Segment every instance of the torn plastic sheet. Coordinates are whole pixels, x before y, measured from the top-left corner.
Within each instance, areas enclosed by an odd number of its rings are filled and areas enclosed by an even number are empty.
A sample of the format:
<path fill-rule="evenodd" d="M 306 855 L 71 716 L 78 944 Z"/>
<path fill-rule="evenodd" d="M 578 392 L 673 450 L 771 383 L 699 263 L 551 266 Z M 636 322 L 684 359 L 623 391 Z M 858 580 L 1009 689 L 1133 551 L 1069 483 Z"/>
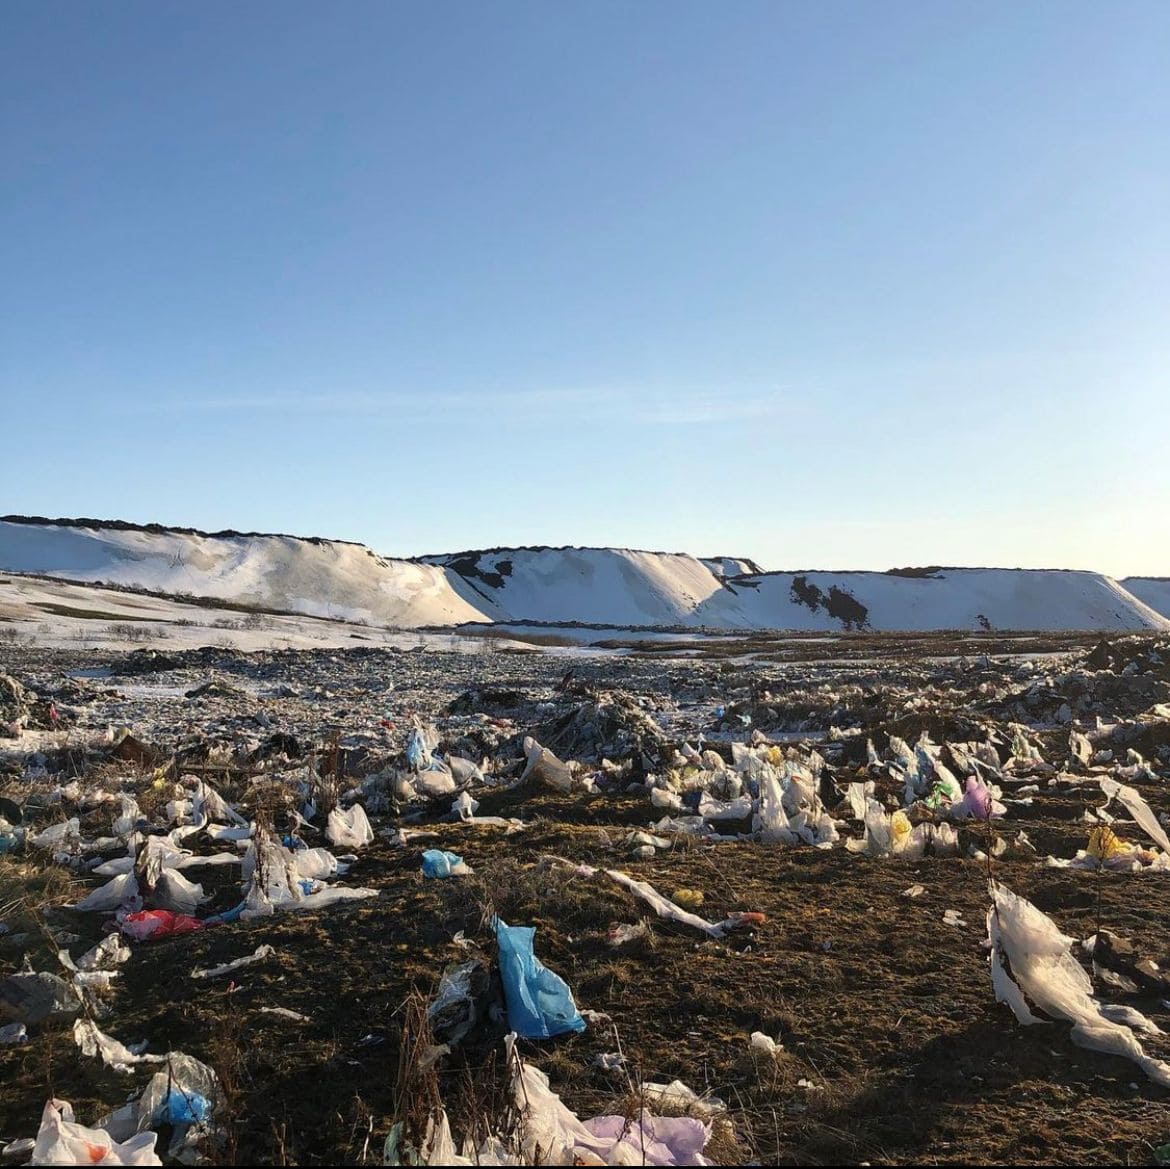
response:
<path fill-rule="evenodd" d="M 1150 807 L 1136 790 L 1104 776 L 1100 781 L 1101 789 L 1107 798 L 1106 809 L 1115 797 L 1127 809 L 1134 820 L 1166 853 L 1170 854 L 1170 840 Z"/>
<path fill-rule="evenodd" d="M 605 870 L 609 877 L 641 898 L 654 908 L 659 917 L 669 919 L 702 931 L 712 938 L 722 939 L 726 933 L 725 925 L 712 923 L 695 914 L 682 909 L 663 896 L 648 883 L 636 880 L 623 872 L 612 870 Z"/>
<path fill-rule="evenodd" d="M 74 1038 L 83 1055 L 87 1057 L 100 1056 L 104 1065 L 121 1074 L 132 1074 L 136 1065 L 144 1063 L 164 1063 L 167 1056 L 138 1054 L 99 1029 L 91 1020 L 78 1018 L 75 1022 L 73 1032 Z"/>
<path fill-rule="evenodd" d="M 192 979 L 209 979 L 218 978 L 273 955 L 276 951 L 272 945 L 262 943 L 252 954 L 209 969 L 192 971 L 191 975 Z"/>
<path fill-rule="evenodd" d="M 998 1001 L 1007 1002 L 1022 1025 L 1041 1023 L 1028 1007 L 1029 1000 L 1047 1014 L 1073 1023 L 1071 1038 L 1080 1046 L 1130 1059 L 1155 1083 L 1170 1088 L 1170 1065 L 1146 1055 L 1129 1026 L 1108 1019 L 1102 1005 L 1093 996 L 1091 978 L 1072 955 L 1073 939 L 1062 934 L 1053 921 L 1025 899 L 993 881 L 990 887 L 993 904 L 987 915 L 993 985 Z"/>
<path fill-rule="evenodd" d="M 131 949 L 124 945 L 117 934 L 110 934 L 95 946 L 80 956 L 76 961 L 76 968 L 81 971 L 97 971 L 110 969 L 127 961 L 131 956 Z"/>

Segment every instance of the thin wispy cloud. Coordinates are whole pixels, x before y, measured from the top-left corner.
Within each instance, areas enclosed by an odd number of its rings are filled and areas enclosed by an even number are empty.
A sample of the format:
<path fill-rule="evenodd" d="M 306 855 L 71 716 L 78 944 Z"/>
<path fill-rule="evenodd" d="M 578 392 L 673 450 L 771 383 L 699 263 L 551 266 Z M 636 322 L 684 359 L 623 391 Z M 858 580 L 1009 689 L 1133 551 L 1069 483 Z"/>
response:
<path fill-rule="evenodd" d="M 607 388 L 424 393 L 302 393 L 191 397 L 121 401 L 116 408 L 120 413 L 182 415 L 349 417 L 421 420 L 461 414 L 465 419 L 490 418 L 595 419 L 657 425 L 707 425 L 788 415 L 797 399 L 782 386 L 764 389 L 695 389 L 642 391 Z"/>

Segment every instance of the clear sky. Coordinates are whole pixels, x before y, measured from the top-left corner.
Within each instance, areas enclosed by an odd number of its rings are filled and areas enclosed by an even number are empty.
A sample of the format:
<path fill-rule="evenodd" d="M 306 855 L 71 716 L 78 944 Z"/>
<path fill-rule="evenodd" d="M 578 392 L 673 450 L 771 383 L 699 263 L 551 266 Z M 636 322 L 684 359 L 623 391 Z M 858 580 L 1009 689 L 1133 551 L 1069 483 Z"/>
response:
<path fill-rule="evenodd" d="M 604 544 L 751 556 L 768 568 L 876 568 L 927 563 L 1095 568 L 1117 575 L 1170 572 L 1170 2 L 743 2 L 210 2 L 7 0 L 0 8 L 2 174 L 0 256 L 0 511 L 342 536 L 395 556 L 509 544 Z"/>

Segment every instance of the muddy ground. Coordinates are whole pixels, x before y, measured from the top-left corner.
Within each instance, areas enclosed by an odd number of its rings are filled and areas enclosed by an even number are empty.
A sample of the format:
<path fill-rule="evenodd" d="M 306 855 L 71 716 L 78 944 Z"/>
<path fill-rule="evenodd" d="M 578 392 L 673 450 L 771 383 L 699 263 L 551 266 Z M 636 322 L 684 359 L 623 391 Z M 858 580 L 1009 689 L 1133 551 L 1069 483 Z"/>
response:
<path fill-rule="evenodd" d="M 413 990 L 431 995 L 445 966 L 494 951 L 490 916 L 537 927 L 536 954 L 571 985 L 579 1007 L 611 1016 L 580 1034 L 521 1047 L 581 1116 L 621 1109 L 629 1081 L 591 1066 L 596 1055 L 621 1051 L 633 1082 L 680 1080 L 729 1104 L 709 1153 L 724 1163 L 835 1164 L 1154 1163 L 1154 1149 L 1170 1141 L 1170 1097 L 1127 1061 L 1074 1047 L 1064 1022 L 1024 1029 L 992 995 L 986 952 L 987 866 L 969 857 L 879 860 L 833 850 L 683 838 L 648 862 L 630 860 L 624 834 L 660 818 L 643 795 L 476 790 L 480 814 L 521 818 L 522 832 L 439 822 L 433 814 L 409 825 L 405 847 L 379 835 L 344 880 L 379 890 L 378 898 L 313 913 L 289 914 L 135 947 L 102 1026 L 125 1042 L 146 1038 L 153 1052 L 181 1049 L 215 1067 L 228 1094 L 221 1162 L 276 1164 L 376 1163 L 394 1115 L 404 1008 Z M 68 763 L 87 782 L 147 788 L 152 767 L 75 750 L 96 729 L 121 721 L 163 758 L 185 737 L 261 742 L 277 728 L 308 742 L 338 728 L 352 737 L 353 781 L 397 749 L 415 712 L 464 740 L 477 725 L 505 757 L 526 725 L 552 719 L 565 672 L 641 694 L 654 718 L 671 732 L 704 729 L 713 742 L 751 733 L 829 735 L 838 710 L 868 735 L 933 710 L 1001 725 L 996 710 L 1048 680 L 1072 694 L 1067 674 L 1092 645 L 1075 639 L 992 647 L 940 668 L 932 646 L 889 639 L 827 648 L 778 674 L 775 662 L 485 655 L 232 655 L 168 662 L 169 670 L 121 674 L 127 660 L 25 650 L 0 661 L 0 669 L 47 693 L 78 669 L 110 668 L 60 705 L 69 727 L 41 735 L 35 766 Z M 1049 791 L 1043 778 L 1032 806 L 1013 804 L 997 831 L 1009 838 L 1024 827 L 1038 856 L 994 861 L 994 876 L 1033 902 L 1075 939 L 1107 927 L 1170 969 L 1170 877 L 1046 869 L 1044 856 L 1071 857 L 1085 845 L 1084 811 L 1103 802 L 1096 784 Z M 87 1122 L 121 1103 L 147 1076 L 121 1077 L 80 1055 L 68 1024 L 33 1027 L 30 1044 L 0 1049 L 0 1142 L 34 1134 L 46 1098 L 64 1097 Z M 74 954 L 100 939 L 104 917 L 55 908 L 98 881 L 53 869 L 43 853 L 0 859 L 0 918 L 28 938 L 0 943 L 0 976 L 17 970 L 27 955 L 37 969 L 52 969 L 47 930 L 75 934 Z M 768 915 L 755 932 L 722 943 L 662 920 L 603 875 L 585 876 L 551 858 L 625 870 L 669 895 L 681 887 L 704 892 L 703 915 L 714 922 L 737 910 Z M 498 1034 L 485 1033 L 442 1063 L 441 1085 L 457 1129 L 500 1077 Z M 494 688 L 517 691 L 510 714 L 494 705 L 490 721 L 445 713 L 453 698 Z M 460 852 L 475 871 L 463 880 L 423 881 L 418 857 L 429 846 Z M 194 982 L 190 972 L 249 954 L 267 942 L 277 955 L 220 981 Z M 200 871 L 213 913 L 239 901 L 238 869 Z M 8 750 L 2 794 L 20 798 L 29 785 L 19 740 L 0 741 Z M 1130 1003 L 1170 1032 L 1170 1005 L 1157 998 L 1101 989 L 1102 998 Z M 1148 755 L 1159 778 L 1136 785 L 1157 813 L 1170 811 L 1165 760 Z M 606 944 L 610 924 L 648 920 L 649 939 L 618 951 Z M 228 799 L 246 796 L 244 752 L 218 775 Z M 211 678 L 236 683 L 244 696 L 186 698 L 183 691 Z M 826 752 L 838 782 L 854 776 L 849 743 Z M 748 1037 L 759 1029 L 784 1045 L 776 1060 L 750 1051 Z M 1067 725 L 1033 720 L 1055 762 Z M 112 811 L 107 806 L 82 815 L 84 836 L 106 831 Z M 853 685 L 878 692 L 869 705 L 828 701 Z M 1103 722 L 1135 718 L 1115 685 Z M 1148 1054 L 1170 1059 L 1170 1036 L 1143 1038 Z M 305 1014 L 307 1023 L 260 1012 L 274 1005 Z M 738 705 L 752 720 L 734 729 L 727 712 Z M 761 694 L 788 694 L 778 716 Z M 45 823 L 66 813 L 49 807 L 29 813 Z M 982 828 L 963 832 L 964 848 L 982 843 Z M 400 819 L 374 815 L 375 829 L 389 832 Z M 1145 666 L 1137 678 L 1152 686 L 1161 672 Z M 944 910 L 960 910 L 962 925 L 943 924 Z M 1072 659 L 1026 657 L 1059 650 Z M 1122 660 L 1102 683 L 1121 679 Z"/>

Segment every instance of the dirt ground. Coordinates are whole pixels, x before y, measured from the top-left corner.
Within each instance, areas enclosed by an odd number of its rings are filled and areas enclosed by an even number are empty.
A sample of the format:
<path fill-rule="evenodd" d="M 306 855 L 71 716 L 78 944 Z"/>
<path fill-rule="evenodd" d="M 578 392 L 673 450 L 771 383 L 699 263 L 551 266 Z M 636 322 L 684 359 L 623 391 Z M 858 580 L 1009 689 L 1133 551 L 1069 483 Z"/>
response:
<path fill-rule="evenodd" d="M 438 822 L 417 824 L 401 848 L 381 836 L 363 852 L 344 882 L 376 888 L 378 897 L 315 913 L 287 914 L 136 947 L 115 996 L 109 1029 L 125 1042 L 148 1038 L 151 1051 L 183 1050 L 216 1068 L 227 1094 L 225 1163 L 277 1164 L 377 1163 L 394 1114 L 404 1007 L 413 990 L 431 995 L 445 966 L 494 951 L 491 916 L 537 927 L 536 953 L 572 987 L 579 1007 L 611 1016 L 580 1034 L 520 1046 L 581 1116 L 620 1109 L 628 1080 L 591 1066 L 595 1056 L 621 1050 L 633 1082 L 680 1080 L 729 1104 L 709 1152 L 723 1163 L 814 1164 L 1154 1164 L 1154 1149 L 1170 1141 L 1170 1097 L 1129 1062 L 1073 1046 L 1063 1021 L 1024 1029 L 993 997 L 986 953 L 987 867 L 968 857 L 877 860 L 834 849 L 684 839 L 649 861 L 630 861 L 624 835 L 658 818 L 642 796 L 477 793 L 481 815 L 519 816 L 523 832 Z M 1082 812 L 1102 802 L 1094 784 L 1081 791 L 1043 794 L 1029 810 L 1015 806 L 998 830 L 1008 838 L 1024 827 L 1039 856 L 993 862 L 993 876 L 1050 915 L 1064 932 L 1079 940 L 1103 925 L 1170 969 L 1170 877 L 1046 869 L 1044 856 L 1070 857 L 1086 843 Z M 66 1098 L 86 1121 L 122 1103 L 136 1082 L 81 1057 L 65 1024 L 41 1029 L 27 1046 L 0 1048 L 0 1140 L 33 1135 L 47 1097 Z M 734 911 L 762 911 L 766 923 L 725 943 L 667 922 L 600 872 L 590 877 L 551 858 L 626 871 L 668 895 L 683 887 L 704 892 L 703 916 L 715 922 Z M 456 1128 L 499 1070 L 499 1032 L 484 1033 L 443 1061 L 440 1082 Z M 419 853 L 432 846 L 462 854 L 475 874 L 445 881 L 422 879 Z M 249 954 L 266 942 L 277 954 L 220 981 L 194 982 L 190 972 Z M 239 901 L 238 870 L 201 870 L 214 913 Z M 0 859 L 0 912 L 21 897 L 33 861 Z M 1131 1003 L 1170 1032 L 1170 1003 L 1101 989 L 1101 997 Z M 649 939 L 619 950 L 606 943 L 611 923 L 649 922 Z M 49 918 L 96 942 L 103 920 L 56 909 Z M 776 1059 L 749 1050 L 749 1036 L 758 1029 L 784 1046 Z M 1170 810 L 1165 781 L 1139 787 L 1156 812 Z M 1170 1059 L 1170 1037 L 1142 1037 L 1148 1054 Z M 0 975 L 17 969 L 17 955 L 0 945 Z M 303 1023 L 260 1011 L 276 1005 L 310 1017 Z M 963 833 L 963 845 L 982 842 L 982 828 Z M 960 925 L 944 924 L 947 909 L 960 911 Z"/>

